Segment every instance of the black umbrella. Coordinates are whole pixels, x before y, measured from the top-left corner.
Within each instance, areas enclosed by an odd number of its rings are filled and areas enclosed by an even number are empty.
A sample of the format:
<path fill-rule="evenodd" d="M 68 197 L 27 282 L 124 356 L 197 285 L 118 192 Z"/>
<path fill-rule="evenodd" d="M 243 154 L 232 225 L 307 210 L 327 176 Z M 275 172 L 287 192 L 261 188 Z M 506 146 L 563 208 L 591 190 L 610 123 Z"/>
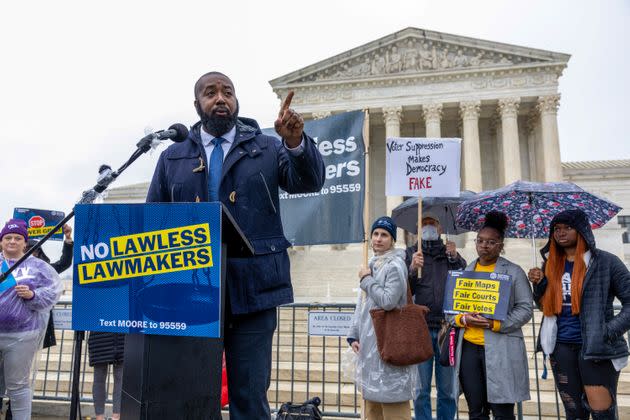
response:
<path fill-rule="evenodd" d="M 428 197 L 422 199 L 422 208 L 423 214 L 431 214 L 438 218 L 444 232 L 448 235 L 457 235 L 470 231 L 456 225 L 457 208 L 461 203 L 477 195 L 471 191 L 461 191 L 459 197 Z M 392 211 L 392 218 L 400 228 L 415 233 L 419 230 L 417 229 L 418 213 L 418 197 L 413 197 L 406 200 Z"/>

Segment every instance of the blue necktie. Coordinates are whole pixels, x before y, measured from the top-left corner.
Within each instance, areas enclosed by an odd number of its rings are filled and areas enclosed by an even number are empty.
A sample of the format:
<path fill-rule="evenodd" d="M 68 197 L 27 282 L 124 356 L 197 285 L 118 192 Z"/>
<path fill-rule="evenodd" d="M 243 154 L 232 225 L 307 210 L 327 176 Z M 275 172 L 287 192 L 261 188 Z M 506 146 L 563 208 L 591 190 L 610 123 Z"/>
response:
<path fill-rule="evenodd" d="M 214 147 L 210 157 L 209 168 L 209 201 L 219 201 L 219 189 L 222 173 L 223 160 L 224 154 L 222 144 L 226 139 L 219 137 L 212 139 Z"/>

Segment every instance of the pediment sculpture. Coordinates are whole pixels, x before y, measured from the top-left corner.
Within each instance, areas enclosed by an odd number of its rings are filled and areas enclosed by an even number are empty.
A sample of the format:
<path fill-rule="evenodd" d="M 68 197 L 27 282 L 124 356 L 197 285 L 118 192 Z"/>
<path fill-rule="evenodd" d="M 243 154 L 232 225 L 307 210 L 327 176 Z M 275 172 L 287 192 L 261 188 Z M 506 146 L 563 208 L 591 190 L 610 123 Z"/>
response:
<path fill-rule="evenodd" d="M 301 78 L 295 82 L 308 82 L 324 80 L 345 79 L 390 75 L 409 74 L 443 70 L 498 66 L 507 66 L 539 61 L 528 57 L 459 45 L 451 44 L 423 39 L 411 38 L 377 48 L 369 52 L 341 63 L 320 70 L 310 75 Z"/>

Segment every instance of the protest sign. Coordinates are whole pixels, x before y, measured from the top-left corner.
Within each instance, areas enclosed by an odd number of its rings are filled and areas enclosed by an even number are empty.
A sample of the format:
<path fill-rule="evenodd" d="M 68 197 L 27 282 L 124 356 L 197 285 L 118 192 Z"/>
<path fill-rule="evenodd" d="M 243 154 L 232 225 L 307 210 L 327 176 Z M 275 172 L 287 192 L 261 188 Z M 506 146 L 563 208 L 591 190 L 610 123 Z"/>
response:
<path fill-rule="evenodd" d="M 453 138 L 388 138 L 386 142 L 386 196 L 458 197 L 460 192 L 460 167 L 461 139 Z"/>
<path fill-rule="evenodd" d="M 352 111 L 318 120 L 306 121 L 304 131 L 315 140 L 325 165 L 325 183 L 321 191 L 312 193 L 291 194 L 280 190 L 280 208 L 285 236 L 294 245 L 358 243 L 363 241 L 364 174 L 364 148 L 363 133 L 364 113 L 360 111 Z M 266 134 L 278 137 L 273 128 L 262 130 Z"/>
<path fill-rule="evenodd" d="M 490 319 L 504 320 L 506 318 L 511 291 L 511 279 L 509 275 L 495 273 L 466 271 L 450 271 L 446 282 L 443 307 L 445 313 L 478 313 Z"/>
<path fill-rule="evenodd" d="M 14 211 L 13 217 L 19 219 L 23 220 L 27 223 L 29 239 L 41 239 L 53 229 L 65 216 L 64 212 L 59 211 L 24 208 L 15 208 Z M 50 238 L 53 240 L 63 240 L 64 236 L 61 228 Z"/>
<path fill-rule="evenodd" d="M 221 261 L 221 208 L 219 203 L 151 203 L 153 204 L 77 205 L 75 209 L 75 231 L 72 327 L 76 330 L 81 330 L 185 336 L 220 337 Z"/>

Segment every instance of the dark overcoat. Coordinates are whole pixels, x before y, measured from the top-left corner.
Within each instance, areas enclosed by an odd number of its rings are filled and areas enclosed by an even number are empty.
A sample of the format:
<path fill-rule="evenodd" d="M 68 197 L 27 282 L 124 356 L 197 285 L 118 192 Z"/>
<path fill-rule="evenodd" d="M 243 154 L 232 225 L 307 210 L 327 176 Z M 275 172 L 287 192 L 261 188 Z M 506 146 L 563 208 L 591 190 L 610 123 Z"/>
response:
<path fill-rule="evenodd" d="M 276 138 L 262 133 L 256 121 L 239 117 L 234 141 L 224 160 L 219 193 L 220 200 L 233 216 L 254 249 L 255 256 L 247 258 L 227 258 L 227 287 L 230 309 L 233 314 L 242 314 L 256 312 L 292 302 L 293 297 L 287 248 L 291 245 L 284 236 L 279 207 L 279 187 L 290 193 L 318 192 L 322 187 L 325 179 L 324 163 L 313 139 L 303 134 L 303 153 L 296 156 L 288 152 L 283 143 Z M 172 145 L 161 154 L 148 193 L 147 202 L 208 202 L 208 161 L 200 136 L 201 123 L 197 123 L 192 128 L 186 141 Z"/>

